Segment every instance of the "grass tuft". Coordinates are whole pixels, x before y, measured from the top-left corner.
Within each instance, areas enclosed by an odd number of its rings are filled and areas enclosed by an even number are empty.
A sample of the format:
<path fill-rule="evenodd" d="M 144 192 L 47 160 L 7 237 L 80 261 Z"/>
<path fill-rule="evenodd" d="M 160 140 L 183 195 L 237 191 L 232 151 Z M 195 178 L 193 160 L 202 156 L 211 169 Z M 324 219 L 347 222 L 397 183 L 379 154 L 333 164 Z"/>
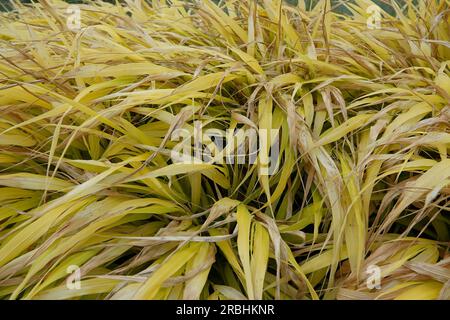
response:
<path fill-rule="evenodd" d="M 328 0 L 288 4 L 281 1 L 162 1 L 84 2 L 73 7 L 60 0 L 40 0 L 29 5 L 13 1 L 13 11 L 0 13 L 0 299 L 450 299 L 450 197 L 450 0 L 391 2 L 387 11 L 368 0 L 341 1 L 336 12 L 336 3 Z M 251 144 L 231 145 L 233 134 L 253 132 L 259 133 L 254 161 L 250 161 Z M 226 132 L 228 140 L 223 149 L 209 132 Z M 181 159 L 172 156 L 185 147 L 194 150 Z M 208 149 L 211 158 L 193 158 Z M 268 165 L 277 167 L 267 175 Z"/>

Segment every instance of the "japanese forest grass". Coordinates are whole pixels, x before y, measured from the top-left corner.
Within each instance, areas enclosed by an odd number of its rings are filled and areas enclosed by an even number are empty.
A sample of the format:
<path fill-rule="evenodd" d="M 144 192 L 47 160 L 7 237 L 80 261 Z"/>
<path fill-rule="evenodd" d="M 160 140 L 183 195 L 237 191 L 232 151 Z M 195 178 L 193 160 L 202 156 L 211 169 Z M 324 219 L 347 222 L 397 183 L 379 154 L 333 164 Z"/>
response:
<path fill-rule="evenodd" d="M 13 1 L 13 11 L 0 13 L 0 299 L 450 299 L 450 255 L 449 251 L 450 139 L 450 0 L 404 1 L 402 8 L 393 2 L 387 13 L 381 9 L 379 26 L 370 10 L 371 0 L 343 1 L 347 14 L 340 14 L 328 0 L 319 1 L 312 9 L 301 1 L 296 5 L 275 1 L 133 1 L 116 4 L 89 1 L 79 4 L 81 27 L 73 29 L 74 13 L 65 2 L 44 0 L 25 5 Z M 271 175 L 261 173 L 272 142 L 264 141 L 255 162 L 235 163 L 215 161 L 176 162 L 171 156 L 180 141 L 172 138 L 177 129 L 193 134 L 199 127 L 203 130 L 277 130 L 279 142 L 278 169 Z M 213 142 L 205 137 L 204 146 Z"/>

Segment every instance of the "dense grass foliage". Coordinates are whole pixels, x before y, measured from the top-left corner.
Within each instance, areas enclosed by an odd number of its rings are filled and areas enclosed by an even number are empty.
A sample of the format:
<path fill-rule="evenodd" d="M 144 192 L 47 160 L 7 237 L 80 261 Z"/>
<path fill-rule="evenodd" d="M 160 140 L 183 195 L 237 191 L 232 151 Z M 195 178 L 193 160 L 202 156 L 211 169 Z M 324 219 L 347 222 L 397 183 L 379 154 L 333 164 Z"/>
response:
<path fill-rule="evenodd" d="M 296 6 L 278 0 L 250 1 L 124 1 L 120 4 L 86 1 L 80 5 L 81 29 L 70 28 L 71 14 L 64 1 L 42 0 L 32 5 L 15 2 L 13 11 L 0 13 L 0 299 L 448 299 L 450 295 L 449 209 L 450 181 L 450 4 L 449 0 L 405 1 L 403 6 L 390 2 L 394 14 L 381 11 L 380 28 L 366 23 L 373 18 L 369 0 L 341 1 L 349 15 L 337 12 L 329 0 L 319 1 L 312 9 L 300 0 Z M 218 130 L 274 130 L 279 134 L 260 142 L 256 161 L 177 161 L 171 156 L 180 144 L 175 132 L 197 133 Z M 220 150 L 212 137 L 203 133 L 203 146 L 189 138 L 184 141 L 195 151 L 208 147 L 214 156 L 234 153 L 236 145 Z M 277 141 L 279 149 L 276 172 L 264 174 L 265 163 Z"/>

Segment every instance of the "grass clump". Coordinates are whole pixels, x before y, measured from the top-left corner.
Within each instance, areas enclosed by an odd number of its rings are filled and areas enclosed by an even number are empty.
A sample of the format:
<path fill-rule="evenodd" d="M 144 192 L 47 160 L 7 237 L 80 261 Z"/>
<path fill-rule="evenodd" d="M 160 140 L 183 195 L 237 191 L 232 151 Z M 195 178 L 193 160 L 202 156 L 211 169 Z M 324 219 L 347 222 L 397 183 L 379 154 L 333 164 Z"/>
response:
<path fill-rule="evenodd" d="M 41 0 L 33 4 L 14 3 L 14 10 L 0 15 L 0 299 L 449 299 L 450 282 L 449 228 L 450 162 L 449 153 L 450 86 L 449 0 L 390 3 L 395 15 L 379 9 L 380 24 L 373 24 L 373 2 L 365 0 L 340 2 L 350 14 L 340 14 L 329 0 L 320 1 L 312 8 L 299 0 L 296 6 L 278 1 L 127 1 L 115 4 L 91 0 L 78 5 L 80 25 L 74 24 L 74 10 L 62 1 Z M 176 161 L 172 156 L 186 133 L 185 146 L 197 151 L 209 145 L 214 155 L 234 154 L 237 145 L 215 150 L 216 139 L 202 133 L 203 145 L 193 143 L 200 130 L 232 132 L 236 129 L 278 132 L 260 144 L 255 161 Z M 273 174 L 264 174 L 265 162 L 273 150 L 278 150 Z M 244 153 L 250 153 L 250 144 L 244 146 Z"/>

